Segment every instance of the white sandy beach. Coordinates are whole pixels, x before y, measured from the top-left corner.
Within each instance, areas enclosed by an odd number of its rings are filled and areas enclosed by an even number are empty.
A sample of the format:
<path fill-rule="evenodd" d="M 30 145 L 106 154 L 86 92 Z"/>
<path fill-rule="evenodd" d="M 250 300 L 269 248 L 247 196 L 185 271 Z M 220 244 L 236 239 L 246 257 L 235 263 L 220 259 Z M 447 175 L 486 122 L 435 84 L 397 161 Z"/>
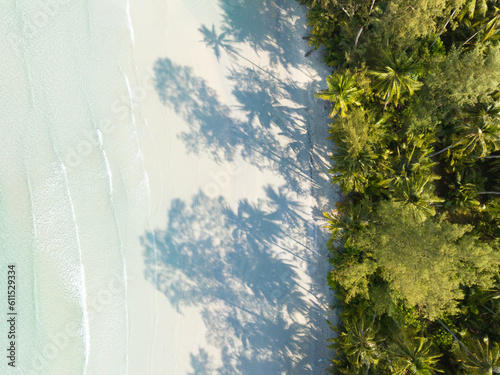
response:
<path fill-rule="evenodd" d="M 2 23 L 0 67 L 7 73 L 0 83 L 0 94 L 4 104 L 0 142 L 0 269 L 14 261 L 19 268 L 18 366 L 14 369 L 0 361 L 0 373 L 38 375 L 148 375 L 234 375 L 323 374 L 329 360 L 326 339 L 332 335 L 326 322 L 332 297 L 325 282 L 329 266 L 322 212 L 332 209 L 337 195 L 327 176 L 329 146 L 325 107 L 312 96 L 322 85 L 327 74 L 319 52 L 307 57 L 305 10 L 294 0 L 194 0 L 138 1 L 56 0 L 40 3 L 23 0 L 11 0 L 0 17 Z M 2 308 L 0 329 L 4 332 L 6 312 Z M 2 275 L 0 289 L 7 289 Z"/>
<path fill-rule="evenodd" d="M 139 77 L 145 77 L 154 66 L 156 90 L 148 93 L 136 118 L 142 123 L 140 137 L 151 194 L 151 225 L 155 229 L 146 236 L 147 253 L 133 255 L 127 263 L 140 266 L 146 254 L 146 280 L 139 279 L 142 271 L 139 267 L 130 292 L 131 330 L 129 355 L 130 373 L 139 375 L 148 364 L 153 374 L 323 374 L 329 358 L 324 342 L 330 333 L 325 321 L 331 299 L 326 286 L 328 263 L 320 212 L 331 208 L 336 196 L 326 174 L 328 146 L 324 107 L 312 98 L 325 76 L 319 54 L 304 58 L 308 48 L 302 37 L 306 35 L 304 11 L 295 1 L 185 1 L 158 3 L 131 2 L 131 12 L 135 33 L 135 61 Z M 235 53 L 220 48 L 219 60 L 199 30 L 202 26 L 215 31 L 215 40 L 226 29 L 227 43 Z M 151 297 L 151 287 L 156 282 L 156 290 Z"/>

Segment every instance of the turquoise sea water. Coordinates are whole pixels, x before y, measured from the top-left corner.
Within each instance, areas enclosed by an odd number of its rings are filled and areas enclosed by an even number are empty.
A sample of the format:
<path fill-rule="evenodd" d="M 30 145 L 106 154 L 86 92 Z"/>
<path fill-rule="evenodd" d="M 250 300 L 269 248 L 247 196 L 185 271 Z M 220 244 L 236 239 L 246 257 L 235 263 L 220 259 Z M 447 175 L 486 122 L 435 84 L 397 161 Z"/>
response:
<path fill-rule="evenodd" d="M 126 268 L 124 254 L 136 237 L 130 233 L 131 220 L 140 221 L 148 207 L 146 181 L 132 119 L 127 73 L 133 72 L 133 66 L 128 66 L 133 48 L 126 1 L 70 0 L 7 0 L 2 3 L 0 43 L 0 67 L 2 76 L 0 80 L 0 315 L 2 320 L 0 338 L 2 353 L 0 363 L 0 374 L 125 374 L 127 365 L 128 326 Z M 5 358 L 7 309 L 6 302 L 7 265 L 15 262 L 17 271 L 16 322 L 16 368 L 9 367 Z"/>

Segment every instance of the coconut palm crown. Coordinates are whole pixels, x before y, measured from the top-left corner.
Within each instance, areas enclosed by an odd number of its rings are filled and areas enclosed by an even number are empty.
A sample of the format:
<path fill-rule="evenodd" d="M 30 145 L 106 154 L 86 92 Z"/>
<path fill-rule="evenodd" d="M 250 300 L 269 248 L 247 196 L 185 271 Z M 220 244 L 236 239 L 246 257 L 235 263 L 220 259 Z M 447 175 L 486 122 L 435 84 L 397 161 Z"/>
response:
<path fill-rule="evenodd" d="M 332 107 L 330 114 L 332 118 L 339 113 L 343 118 L 351 105 L 361 105 L 360 100 L 364 90 L 357 88 L 355 77 L 348 72 L 341 74 L 333 74 L 327 77 L 326 82 L 327 80 L 328 90 L 322 90 L 316 94 L 316 97 L 326 100 L 331 101 L 335 103 Z"/>

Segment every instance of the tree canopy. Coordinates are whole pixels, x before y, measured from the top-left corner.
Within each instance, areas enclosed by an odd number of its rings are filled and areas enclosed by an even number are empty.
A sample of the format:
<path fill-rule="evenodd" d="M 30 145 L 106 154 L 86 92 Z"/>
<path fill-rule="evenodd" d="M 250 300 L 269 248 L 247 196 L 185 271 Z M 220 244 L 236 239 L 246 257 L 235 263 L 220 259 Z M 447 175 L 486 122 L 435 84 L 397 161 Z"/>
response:
<path fill-rule="evenodd" d="M 332 141 L 332 183 L 339 184 L 343 199 L 332 212 L 325 213 L 332 236 L 328 244 L 333 268 L 328 281 L 336 293 L 342 323 L 336 329 L 340 335 L 332 341 L 338 357 L 332 361 L 332 373 L 375 374 L 492 373 L 497 367 L 500 338 L 500 298 L 487 298 L 500 283 L 500 88 L 500 0 L 298 0 L 309 7 L 308 20 L 311 30 L 308 40 L 315 50 L 323 46 L 325 62 L 335 68 L 317 97 L 331 102 L 329 129 Z"/>
<path fill-rule="evenodd" d="M 340 272 L 337 277 L 340 284 L 348 286 L 351 281 L 345 276 L 356 274 L 369 276 L 377 272 L 388 284 L 395 299 L 401 299 L 409 307 L 417 307 L 422 309 L 427 317 L 433 320 L 448 312 L 457 313 L 457 302 L 465 296 L 461 287 L 475 285 L 483 287 L 490 287 L 494 285 L 493 275 L 500 264 L 500 254 L 486 244 L 479 242 L 469 234 L 472 228 L 466 225 L 453 224 L 446 221 L 432 218 L 422 219 L 411 206 L 393 202 L 385 202 L 379 206 L 372 219 L 373 225 L 366 227 L 356 236 L 353 245 L 364 251 L 365 257 L 361 264 L 353 265 L 355 272 Z"/>

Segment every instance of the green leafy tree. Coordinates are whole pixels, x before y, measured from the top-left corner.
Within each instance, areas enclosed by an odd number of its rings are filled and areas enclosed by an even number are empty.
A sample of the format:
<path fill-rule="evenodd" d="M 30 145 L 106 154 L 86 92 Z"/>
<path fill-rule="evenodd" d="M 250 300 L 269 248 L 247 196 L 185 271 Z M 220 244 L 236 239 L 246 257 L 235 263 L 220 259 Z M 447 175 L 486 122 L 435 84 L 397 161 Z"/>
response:
<path fill-rule="evenodd" d="M 500 340 L 500 303 L 494 291 L 487 300 L 485 290 L 495 290 L 500 266 L 500 180 L 498 176 L 500 153 L 499 135 L 500 65 L 500 0 L 298 0 L 310 7 L 308 18 L 311 29 L 309 43 L 316 48 L 325 46 L 325 61 L 337 69 L 327 82 L 329 87 L 316 95 L 333 103 L 330 115 L 336 119 L 330 126 L 331 139 L 336 143 L 333 149 L 332 183 L 339 183 L 345 199 L 336 211 L 326 215 L 332 236 L 328 244 L 334 268 L 329 275 L 329 285 L 335 289 L 344 329 L 335 340 L 337 354 L 335 374 L 435 374 L 444 370 L 450 374 L 500 374 L 496 362 L 496 341 Z M 376 335 L 364 334 L 372 324 L 358 317 L 374 314 L 378 317 L 374 324 L 386 340 L 379 342 Z M 462 354 L 450 348 L 468 334 L 490 337 L 490 344 L 465 340 L 460 343 Z M 407 336 L 393 336 L 398 327 L 401 331 L 411 329 L 428 338 Z M 440 349 L 444 355 L 439 356 L 434 349 Z"/>
<path fill-rule="evenodd" d="M 371 150 L 377 143 L 383 142 L 384 132 L 384 124 L 387 120 L 388 116 L 383 116 L 377 120 L 373 112 L 365 110 L 362 108 L 355 108 L 345 116 L 337 119 L 330 125 L 329 132 L 333 135 L 329 137 L 337 143 L 343 143 L 348 148 L 349 158 L 354 159 L 363 151 Z"/>
<path fill-rule="evenodd" d="M 379 195 L 381 190 L 387 187 L 389 181 L 386 177 L 387 170 L 390 170 L 389 161 L 390 150 L 387 145 L 391 138 L 384 130 L 389 116 L 382 116 L 378 118 L 372 111 L 366 111 L 361 108 L 355 108 L 344 117 L 340 117 L 330 125 L 331 138 L 337 143 L 333 153 L 334 165 L 330 172 L 333 173 L 332 182 L 340 184 L 344 190 L 364 193 L 367 188 L 371 193 Z"/>
<path fill-rule="evenodd" d="M 467 106 L 473 107 L 482 102 L 486 103 L 491 102 L 491 97 L 498 89 L 498 82 L 500 82 L 500 45 L 488 47 L 480 46 L 465 52 L 461 49 L 452 48 L 444 60 L 435 62 L 430 68 L 424 79 L 424 85 L 419 96 L 426 104 L 429 110 L 439 109 L 443 121 L 450 117 L 450 111 L 453 116 Z"/>
<path fill-rule="evenodd" d="M 463 297 L 460 287 L 466 285 L 479 285 L 487 288 L 493 284 L 493 276 L 497 273 L 500 262 L 500 254 L 487 245 L 466 234 L 472 229 L 468 226 L 462 226 L 431 218 L 421 219 L 411 207 L 394 202 L 387 202 L 381 204 L 374 214 L 370 226 L 362 230 L 352 241 L 353 245 L 362 250 L 365 255 L 363 259 L 357 263 L 345 265 L 333 271 L 331 277 L 349 291 L 348 299 L 358 295 L 368 296 L 369 281 L 377 271 L 388 283 L 394 298 L 400 298 L 408 308 L 417 307 L 431 320 L 438 318 L 444 314 L 457 312 L 457 301 Z"/>
<path fill-rule="evenodd" d="M 369 297 L 369 291 L 370 279 L 377 270 L 377 264 L 372 260 L 365 260 L 361 262 L 355 262 L 345 263 L 338 267 L 330 273 L 331 280 L 339 284 L 344 288 L 346 292 L 344 296 L 345 303 L 349 303 L 354 297 L 361 296 L 368 299 Z"/>
<path fill-rule="evenodd" d="M 421 0 L 400 0 L 396 1 L 383 1 L 379 8 L 374 21 L 373 21 L 375 28 L 372 39 L 381 40 L 383 44 L 393 46 L 402 50 L 410 48 L 414 46 L 421 40 L 427 37 L 436 35 L 438 31 L 442 26 L 442 19 L 445 14 L 451 13 L 451 9 L 461 5 L 464 0 L 435 0 L 431 1 Z"/>
<path fill-rule="evenodd" d="M 334 123 L 330 124 L 330 133 L 332 134 L 332 138 L 338 143 L 343 142 L 348 149 L 349 157 L 352 158 L 356 158 L 362 150 L 366 150 L 373 141 L 370 137 L 370 122 L 367 118 L 365 111 L 361 108 L 356 108 L 351 111 L 345 116 L 336 120 Z"/>

